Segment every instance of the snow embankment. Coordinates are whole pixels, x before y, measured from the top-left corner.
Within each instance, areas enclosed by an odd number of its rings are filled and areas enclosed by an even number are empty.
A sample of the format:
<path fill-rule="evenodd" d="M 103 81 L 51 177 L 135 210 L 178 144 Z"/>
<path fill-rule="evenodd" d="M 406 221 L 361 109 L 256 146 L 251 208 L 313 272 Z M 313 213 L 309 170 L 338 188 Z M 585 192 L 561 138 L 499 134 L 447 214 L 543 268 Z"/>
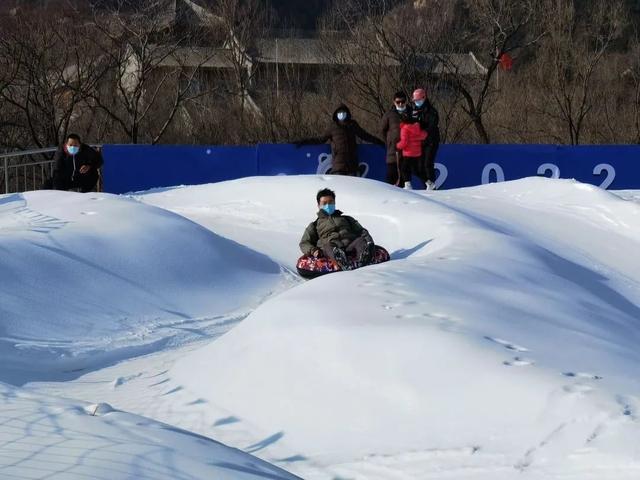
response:
<path fill-rule="evenodd" d="M 0 319 L 0 380 L 16 384 L 36 378 L 59 375 L 64 370 L 78 370 L 161 348 L 168 340 L 178 335 L 198 336 L 199 323 L 213 316 L 251 307 L 273 291 L 275 285 L 282 279 L 280 267 L 265 257 L 218 235 L 178 215 L 125 198 L 109 195 L 43 191 L 0 196 Z"/>
<path fill-rule="evenodd" d="M 314 218 L 316 190 L 325 186 L 336 189 L 338 208 L 356 217 L 392 255 L 393 262 L 313 280 L 264 303 L 230 333 L 178 362 L 171 372 L 173 380 L 203 398 L 268 431 L 285 432 L 288 443 L 316 462 L 423 451 L 462 449 L 494 455 L 494 468 L 503 465 L 507 472 L 530 470 L 545 474 L 590 472 L 592 468 L 639 468 L 640 436 L 638 392 L 640 388 L 640 267 L 628 255 L 638 247 L 638 205 L 574 182 L 535 179 L 427 195 L 404 191 L 366 180 L 319 177 L 248 179 L 212 186 L 192 187 L 203 203 L 195 202 L 191 188 L 169 191 L 178 201 L 171 208 L 289 265 L 295 262 L 297 241 L 305 225 Z M 277 230 L 286 247 L 266 239 L 254 240 L 255 232 Z M 256 221 L 250 226 L 231 218 L 239 211 Z M 206 382 L 196 373 L 207 368 Z"/>
<path fill-rule="evenodd" d="M 254 480 L 258 478 L 277 480 L 293 480 L 299 478 L 254 457 L 204 437 L 135 415 L 115 410 L 108 404 L 89 404 L 40 395 L 0 383 L 0 446 L 0 463 L 3 479 L 39 479 L 43 478 L 70 479 L 90 478 L 97 480 L 177 480 L 219 479 L 224 480 Z"/>

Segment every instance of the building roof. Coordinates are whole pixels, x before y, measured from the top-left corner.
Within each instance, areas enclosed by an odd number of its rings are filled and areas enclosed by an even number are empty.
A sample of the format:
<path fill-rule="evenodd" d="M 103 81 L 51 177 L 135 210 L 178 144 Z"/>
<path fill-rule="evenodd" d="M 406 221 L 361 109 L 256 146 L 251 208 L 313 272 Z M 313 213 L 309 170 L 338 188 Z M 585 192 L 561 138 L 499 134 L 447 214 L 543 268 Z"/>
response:
<path fill-rule="evenodd" d="M 256 60 L 262 63 L 282 63 L 323 65 L 327 64 L 358 65 L 369 61 L 368 56 L 363 54 L 362 48 L 353 42 L 341 40 L 333 45 L 319 38 L 287 38 L 283 39 L 265 39 L 258 42 L 259 53 Z M 429 54 L 420 58 L 418 62 L 419 67 L 435 75 L 452 74 L 460 74 L 466 76 L 474 76 L 483 75 L 488 71 L 477 59 L 472 52 L 466 53 Z M 400 66 L 398 60 L 389 55 L 377 60 L 389 67 Z"/>
<path fill-rule="evenodd" d="M 305 64 L 314 64 L 318 65 L 330 63 L 330 59 L 328 54 L 324 48 L 320 39 L 314 38 L 284 38 L 280 39 L 263 39 L 258 42 L 258 52 L 257 60 L 262 63 L 282 63 Z"/>
<path fill-rule="evenodd" d="M 467 53 L 430 54 L 421 58 L 419 64 L 424 70 L 436 75 L 457 74 L 465 76 L 480 76 L 486 74 L 488 70 L 480 63 L 472 52 Z"/>
<path fill-rule="evenodd" d="M 231 61 L 231 52 L 227 49 L 207 47 L 178 47 L 171 51 L 159 62 L 159 66 L 166 67 L 179 67 L 194 68 L 198 67 L 207 68 L 232 68 L 233 64 Z"/>

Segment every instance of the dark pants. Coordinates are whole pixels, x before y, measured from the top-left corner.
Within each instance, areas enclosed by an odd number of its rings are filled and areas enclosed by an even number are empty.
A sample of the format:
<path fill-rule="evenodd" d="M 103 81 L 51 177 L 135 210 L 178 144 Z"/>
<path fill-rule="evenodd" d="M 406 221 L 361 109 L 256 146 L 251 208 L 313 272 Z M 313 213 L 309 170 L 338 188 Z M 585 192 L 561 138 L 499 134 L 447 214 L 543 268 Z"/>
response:
<path fill-rule="evenodd" d="M 354 176 L 357 176 L 357 172 L 354 172 L 342 170 L 335 170 L 332 169 L 328 172 L 327 173 L 333 175 Z"/>
<path fill-rule="evenodd" d="M 57 172 L 54 174 L 53 181 L 53 188 L 56 190 L 69 190 L 73 188 L 78 188 L 83 193 L 89 192 L 94 190 L 96 186 L 99 177 L 97 171 L 93 170 L 85 174 L 76 173 L 75 177 L 73 179 L 65 177 Z"/>
<path fill-rule="evenodd" d="M 413 175 L 417 176 L 421 181 L 423 185 L 422 188 L 426 188 L 426 183 L 427 178 L 425 176 L 424 170 L 422 167 L 422 157 L 401 157 L 400 162 L 401 182 L 401 186 L 403 186 L 405 182 L 410 182 Z"/>
<path fill-rule="evenodd" d="M 435 182 L 436 177 L 435 172 L 435 159 L 437 152 L 439 148 L 439 141 L 432 143 L 425 146 L 423 154 L 423 163 L 422 167 L 424 171 L 424 176 L 425 180 L 429 180 Z"/>
<path fill-rule="evenodd" d="M 387 167 L 386 174 L 386 183 L 393 185 L 399 185 L 399 168 L 397 163 L 387 163 L 386 166 Z"/>
<path fill-rule="evenodd" d="M 355 252 L 355 258 L 359 259 L 363 252 L 366 248 L 367 244 L 366 240 L 362 237 L 356 237 L 347 247 L 343 249 L 348 256 L 353 252 Z M 323 253 L 326 257 L 336 261 L 333 251 L 333 246 L 329 245 L 322 248 Z"/>

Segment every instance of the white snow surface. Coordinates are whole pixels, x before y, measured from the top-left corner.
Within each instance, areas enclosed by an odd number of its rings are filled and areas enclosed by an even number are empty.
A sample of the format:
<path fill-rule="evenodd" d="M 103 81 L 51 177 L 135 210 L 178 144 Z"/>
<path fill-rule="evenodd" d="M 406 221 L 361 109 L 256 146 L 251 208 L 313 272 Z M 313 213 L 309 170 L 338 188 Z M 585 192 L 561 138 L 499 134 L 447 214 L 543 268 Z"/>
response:
<path fill-rule="evenodd" d="M 424 479 L 640 479 L 640 255 L 640 195 L 635 190 L 613 194 L 575 181 L 534 178 L 456 190 L 429 192 L 406 191 L 365 179 L 324 176 L 253 177 L 217 184 L 161 189 L 124 196 L 41 191 L 0 197 L 0 382 L 0 469 L 15 478 L 293 478 L 333 480 Z M 294 276 L 301 232 L 315 217 L 315 193 L 324 186 L 336 190 L 338 208 L 358 219 L 391 254 L 391 262 L 305 281 Z"/>

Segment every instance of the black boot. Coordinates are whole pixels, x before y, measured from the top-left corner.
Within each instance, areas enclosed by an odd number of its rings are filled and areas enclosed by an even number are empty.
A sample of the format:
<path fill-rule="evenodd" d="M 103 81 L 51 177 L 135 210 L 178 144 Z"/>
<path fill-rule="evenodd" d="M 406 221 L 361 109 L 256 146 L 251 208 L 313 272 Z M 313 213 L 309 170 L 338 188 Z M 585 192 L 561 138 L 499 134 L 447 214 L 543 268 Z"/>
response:
<path fill-rule="evenodd" d="M 362 251 L 358 260 L 358 265 L 363 266 L 370 264 L 373 259 L 374 255 L 374 251 L 375 247 L 373 243 L 367 242 L 366 246 Z"/>
<path fill-rule="evenodd" d="M 346 254 L 343 249 L 342 249 L 338 247 L 333 247 L 333 251 L 334 257 L 338 265 L 340 266 L 342 270 L 350 270 L 351 266 L 348 261 Z"/>

